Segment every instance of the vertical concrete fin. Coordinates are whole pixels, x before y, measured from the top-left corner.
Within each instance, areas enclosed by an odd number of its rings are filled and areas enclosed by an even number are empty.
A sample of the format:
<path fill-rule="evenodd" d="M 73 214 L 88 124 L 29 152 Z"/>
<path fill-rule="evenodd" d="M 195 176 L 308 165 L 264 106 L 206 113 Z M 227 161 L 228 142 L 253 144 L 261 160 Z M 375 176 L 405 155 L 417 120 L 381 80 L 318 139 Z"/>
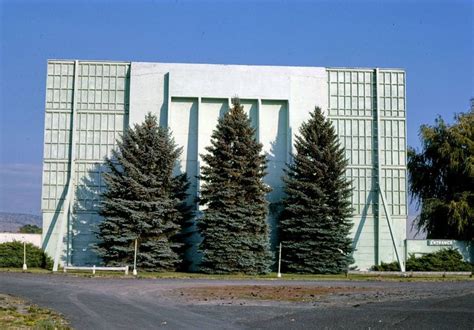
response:
<path fill-rule="evenodd" d="M 67 184 L 67 191 L 63 206 L 63 210 L 60 218 L 59 231 L 55 252 L 53 268 L 53 272 L 58 271 L 60 259 L 63 253 L 63 248 L 64 232 L 66 228 L 68 232 L 68 221 L 73 211 L 74 188 L 75 186 L 74 180 L 75 172 L 75 160 L 76 138 L 75 129 L 77 109 L 77 91 L 78 77 L 79 63 L 76 59 L 74 63 L 73 100 L 71 120 L 70 139 L 71 143 L 70 147 L 69 168 L 69 172 Z"/>
<path fill-rule="evenodd" d="M 381 184 L 383 179 L 382 176 L 381 145 L 382 147 L 381 138 L 381 127 L 380 96 L 379 90 L 380 84 L 380 70 L 375 68 L 376 102 L 376 112 L 377 150 L 377 187 L 379 197 L 378 201 L 377 224 L 377 264 L 381 264 L 380 248 L 381 250 L 382 221 L 383 213 L 380 204 L 382 204 L 387 222 L 397 260 L 400 266 L 402 272 L 405 272 L 405 267 L 404 260 L 402 263 L 401 257 L 396 240 L 396 236 L 391 224 L 391 217 L 383 189 Z"/>

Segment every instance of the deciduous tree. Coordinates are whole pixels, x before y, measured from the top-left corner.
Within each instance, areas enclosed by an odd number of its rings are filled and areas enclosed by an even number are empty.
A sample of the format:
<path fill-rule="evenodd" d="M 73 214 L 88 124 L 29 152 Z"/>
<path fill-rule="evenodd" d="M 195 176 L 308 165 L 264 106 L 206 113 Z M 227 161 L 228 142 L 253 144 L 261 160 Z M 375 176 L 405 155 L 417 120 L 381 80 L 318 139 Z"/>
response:
<path fill-rule="evenodd" d="M 420 129 L 420 137 L 422 144 L 422 148 L 419 152 L 411 147 L 408 152 L 408 168 L 411 194 L 419 203 L 420 213 L 416 220 L 418 229 L 426 231 L 429 238 L 444 238 L 464 240 L 474 240 L 474 110 L 456 115 L 454 124 L 449 125 L 440 116 L 436 119 L 434 125 L 422 125 Z"/>

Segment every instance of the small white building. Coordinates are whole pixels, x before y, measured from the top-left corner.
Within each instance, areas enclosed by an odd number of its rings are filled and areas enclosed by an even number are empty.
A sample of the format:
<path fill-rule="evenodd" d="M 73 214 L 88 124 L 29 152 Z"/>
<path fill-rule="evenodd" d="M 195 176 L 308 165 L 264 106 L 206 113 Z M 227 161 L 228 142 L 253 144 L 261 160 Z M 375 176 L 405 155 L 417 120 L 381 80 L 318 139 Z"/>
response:
<path fill-rule="evenodd" d="M 232 97 L 239 96 L 269 159 L 268 174 L 265 179 L 273 190 L 269 195 L 271 228 L 275 228 L 275 209 L 283 194 L 282 171 L 289 159 L 295 135 L 314 107 L 318 105 L 333 122 L 350 163 L 346 174 L 353 182 L 354 226 L 352 230 L 355 264 L 361 270 L 383 261 L 389 262 L 403 257 L 407 215 L 405 72 L 398 69 L 298 67 L 121 62 L 50 60 L 48 64 L 46 100 L 45 137 L 42 205 L 43 215 L 43 244 L 49 254 L 74 265 L 97 264 L 97 257 L 92 248 L 100 218 L 97 214 L 99 193 L 103 187 L 101 176 L 103 159 L 115 145 L 116 139 L 125 127 L 143 121 L 145 114 L 150 111 L 158 116 L 161 125 L 170 128 L 178 145 L 183 147 L 183 155 L 176 171 L 185 171 L 192 182 L 190 193 L 192 197 L 197 195 L 199 187 L 197 180 L 201 159 L 219 117 L 227 111 Z M 272 240 L 273 247 L 278 239 L 274 230 Z"/>
<path fill-rule="evenodd" d="M 4 243 L 17 241 L 18 242 L 23 242 L 30 243 L 40 248 L 41 248 L 41 241 L 42 235 L 40 234 L 32 234 L 16 233 L 12 233 L 2 232 L 4 233 L 0 233 L 0 244 Z"/>

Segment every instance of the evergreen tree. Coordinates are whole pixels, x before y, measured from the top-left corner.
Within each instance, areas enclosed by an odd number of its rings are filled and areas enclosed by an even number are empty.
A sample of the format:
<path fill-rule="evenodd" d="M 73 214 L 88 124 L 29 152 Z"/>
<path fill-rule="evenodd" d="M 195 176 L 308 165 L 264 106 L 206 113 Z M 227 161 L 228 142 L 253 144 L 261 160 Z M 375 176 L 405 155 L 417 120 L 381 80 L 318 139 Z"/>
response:
<path fill-rule="evenodd" d="M 208 153 L 202 156 L 204 164 L 201 169 L 201 175 L 202 185 L 200 202 L 206 207 L 203 217 L 198 223 L 198 227 L 203 240 L 199 248 L 202 253 L 203 257 L 200 267 L 201 271 L 212 273 L 267 273 L 272 262 L 269 246 L 269 231 L 266 219 L 268 207 L 265 196 L 269 189 L 263 182 L 266 168 L 266 159 L 262 152 L 262 145 L 255 140 L 255 131 L 250 125 L 250 121 L 236 97 L 232 100 L 233 106 L 218 122 L 217 128 L 213 132 L 210 146 L 206 148 Z"/>
<path fill-rule="evenodd" d="M 352 210 L 350 200 L 351 193 L 350 182 L 344 177 L 347 164 L 345 157 L 344 149 L 340 146 L 336 133 L 329 120 L 325 118 L 320 108 L 316 107 L 309 120 L 302 124 L 295 142 L 296 153 L 293 157 L 293 163 L 288 165 L 284 179 L 286 196 L 283 201 L 283 210 L 279 219 L 280 240 L 283 246 L 282 265 L 287 271 L 301 273 L 339 273 L 345 271 L 352 261 L 351 252 L 351 240 L 348 236 L 352 225 L 350 218 Z"/>
<path fill-rule="evenodd" d="M 191 236 L 195 234 L 195 230 L 191 230 L 191 228 L 194 224 L 194 213 L 195 203 L 190 204 L 186 202 L 189 195 L 187 191 L 190 185 L 187 175 L 185 173 L 174 176 L 172 185 L 173 189 L 173 198 L 178 201 L 177 208 L 181 216 L 180 223 L 181 228 L 179 233 L 172 237 L 172 242 L 177 243 L 180 245 L 176 250 L 180 257 L 181 261 L 176 270 L 181 271 L 188 271 L 192 261 L 186 258 L 186 252 L 192 247 Z"/>
<path fill-rule="evenodd" d="M 119 141 L 110 158 L 106 158 L 106 169 L 103 178 L 106 184 L 106 189 L 102 196 L 100 215 L 104 217 L 104 221 L 99 225 L 98 242 L 98 251 L 107 265 L 133 264 L 134 248 L 134 240 L 138 240 L 137 266 L 149 270 L 174 270 L 182 260 L 183 245 L 181 241 L 182 231 L 187 225 L 192 215 L 185 202 L 187 189 L 189 184 L 185 173 L 174 177 L 172 172 L 181 151 L 176 145 L 168 129 L 159 127 L 156 116 L 148 114 L 143 123 L 127 130 Z"/>

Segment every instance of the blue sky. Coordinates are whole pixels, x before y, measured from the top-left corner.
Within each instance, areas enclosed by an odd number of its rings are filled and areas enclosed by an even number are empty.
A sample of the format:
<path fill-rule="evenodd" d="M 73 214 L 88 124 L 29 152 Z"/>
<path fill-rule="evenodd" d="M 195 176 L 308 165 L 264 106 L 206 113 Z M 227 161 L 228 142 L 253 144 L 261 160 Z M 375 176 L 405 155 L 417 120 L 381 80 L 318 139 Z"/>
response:
<path fill-rule="evenodd" d="M 407 70 L 408 145 L 418 146 L 417 130 L 422 123 L 432 123 L 438 113 L 450 121 L 454 113 L 467 110 L 469 98 L 474 96 L 474 4 L 473 0 L 457 1 L 322 1 L 226 1 L 216 2 L 180 1 L 61 1 L 0 1 L 0 211 L 40 214 L 40 205 L 46 63 L 47 59 L 87 59 L 206 63 L 318 66 L 399 67 Z"/>

